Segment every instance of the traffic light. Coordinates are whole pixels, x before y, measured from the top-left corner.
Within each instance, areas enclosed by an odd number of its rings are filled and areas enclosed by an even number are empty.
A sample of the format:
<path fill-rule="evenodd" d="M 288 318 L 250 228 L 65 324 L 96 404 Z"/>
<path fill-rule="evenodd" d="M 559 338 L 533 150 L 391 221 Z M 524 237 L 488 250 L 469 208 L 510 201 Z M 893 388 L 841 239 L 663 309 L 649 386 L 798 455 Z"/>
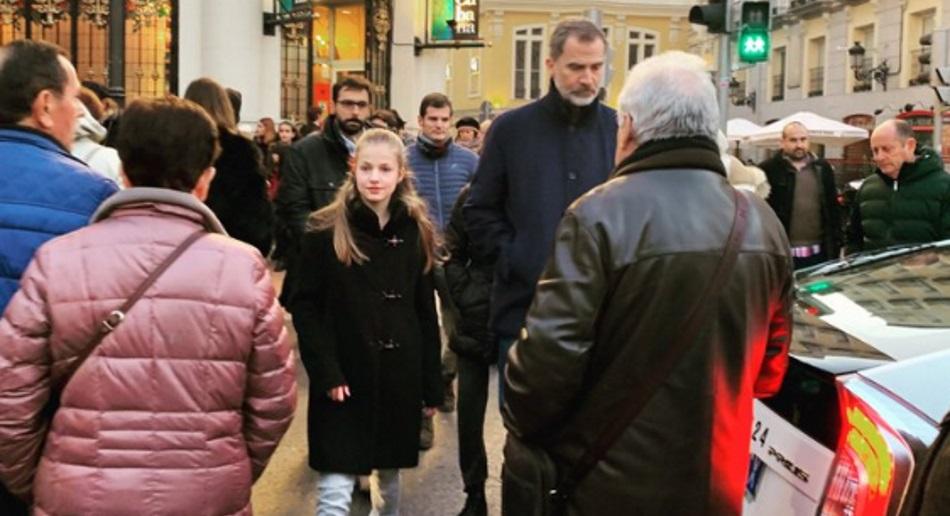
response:
<path fill-rule="evenodd" d="M 701 5 L 693 6 L 690 10 L 688 20 L 691 24 L 703 25 L 707 27 L 707 32 L 712 33 L 728 33 L 728 29 L 725 24 L 727 4 L 722 0 L 710 0 L 708 5 L 699 6 Z"/>
<path fill-rule="evenodd" d="M 742 15 L 739 35 L 737 43 L 739 60 L 743 62 L 752 63 L 767 61 L 770 53 L 770 43 L 769 20 L 770 7 L 769 2 L 743 2 L 742 7 Z"/>
<path fill-rule="evenodd" d="M 933 34 L 929 33 L 921 36 L 919 40 L 920 48 L 919 52 L 917 56 L 918 70 L 918 74 L 910 79 L 910 85 L 926 84 L 930 84 L 930 69 L 932 49 L 932 44 Z"/>

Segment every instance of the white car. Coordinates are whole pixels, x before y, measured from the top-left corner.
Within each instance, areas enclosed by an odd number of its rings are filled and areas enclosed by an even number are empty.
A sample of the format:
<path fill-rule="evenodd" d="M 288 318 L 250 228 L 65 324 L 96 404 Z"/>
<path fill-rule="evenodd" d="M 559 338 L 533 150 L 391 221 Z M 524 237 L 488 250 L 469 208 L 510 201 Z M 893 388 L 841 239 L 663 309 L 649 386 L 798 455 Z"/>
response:
<path fill-rule="evenodd" d="M 800 272 L 796 277 L 798 286 L 790 364 L 780 392 L 772 398 L 756 401 L 744 515 L 840 515 L 869 516 L 908 514 L 905 499 L 929 447 L 938 434 L 940 422 L 950 409 L 950 240 L 939 243 L 867 253 Z"/>

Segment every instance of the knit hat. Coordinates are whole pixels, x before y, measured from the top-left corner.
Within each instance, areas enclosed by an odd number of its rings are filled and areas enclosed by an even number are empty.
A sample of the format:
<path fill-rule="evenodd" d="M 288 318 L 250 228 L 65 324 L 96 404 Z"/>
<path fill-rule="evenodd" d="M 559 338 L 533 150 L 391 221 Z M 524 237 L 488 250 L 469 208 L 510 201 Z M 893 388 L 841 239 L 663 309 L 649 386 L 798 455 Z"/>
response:
<path fill-rule="evenodd" d="M 480 124 L 475 118 L 471 117 L 463 117 L 456 122 L 456 129 L 460 129 L 463 127 L 468 127 L 473 128 L 477 133 L 480 129 Z"/>

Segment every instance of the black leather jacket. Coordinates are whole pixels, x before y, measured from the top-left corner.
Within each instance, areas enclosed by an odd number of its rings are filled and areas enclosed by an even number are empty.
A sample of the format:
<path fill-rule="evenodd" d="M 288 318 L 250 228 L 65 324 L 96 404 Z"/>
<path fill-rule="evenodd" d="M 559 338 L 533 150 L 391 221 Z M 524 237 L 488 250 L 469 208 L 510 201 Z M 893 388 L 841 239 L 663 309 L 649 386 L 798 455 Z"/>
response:
<path fill-rule="evenodd" d="M 714 143 L 706 139 L 677 139 L 645 144 L 620 167 L 613 179 L 582 197 L 571 206 L 558 228 L 553 255 L 540 279 L 521 339 L 510 352 L 503 414 L 508 430 L 549 450 L 560 467 L 575 462 L 616 414 L 626 394 L 640 385 L 681 329 L 694 300 L 699 296 L 718 263 L 733 221 L 734 199 Z M 759 198 L 751 195 L 747 229 L 735 267 L 696 343 L 603 459 L 577 488 L 568 505 L 568 514 L 598 515 L 661 514 L 739 514 L 748 461 L 753 397 L 773 395 L 779 388 L 786 367 L 790 327 L 792 265 L 787 238 L 772 210 Z"/>

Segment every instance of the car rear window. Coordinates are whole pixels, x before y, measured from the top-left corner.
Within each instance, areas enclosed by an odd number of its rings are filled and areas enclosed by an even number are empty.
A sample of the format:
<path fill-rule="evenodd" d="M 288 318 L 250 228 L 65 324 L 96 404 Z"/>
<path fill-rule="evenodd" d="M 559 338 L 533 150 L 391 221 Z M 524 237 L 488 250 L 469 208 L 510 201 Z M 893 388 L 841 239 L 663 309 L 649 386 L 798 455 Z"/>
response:
<path fill-rule="evenodd" d="M 821 299 L 833 293 L 839 293 L 865 311 L 868 316 L 881 319 L 889 326 L 920 328 L 950 328 L 950 248 L 940 249 L 929 249 L 916 253 L 869 264 L 816 279 L 805 279 L 799 291 L 799 298 L 805 305 L 822 312 L 828 306 L 821 306 Z"/>

